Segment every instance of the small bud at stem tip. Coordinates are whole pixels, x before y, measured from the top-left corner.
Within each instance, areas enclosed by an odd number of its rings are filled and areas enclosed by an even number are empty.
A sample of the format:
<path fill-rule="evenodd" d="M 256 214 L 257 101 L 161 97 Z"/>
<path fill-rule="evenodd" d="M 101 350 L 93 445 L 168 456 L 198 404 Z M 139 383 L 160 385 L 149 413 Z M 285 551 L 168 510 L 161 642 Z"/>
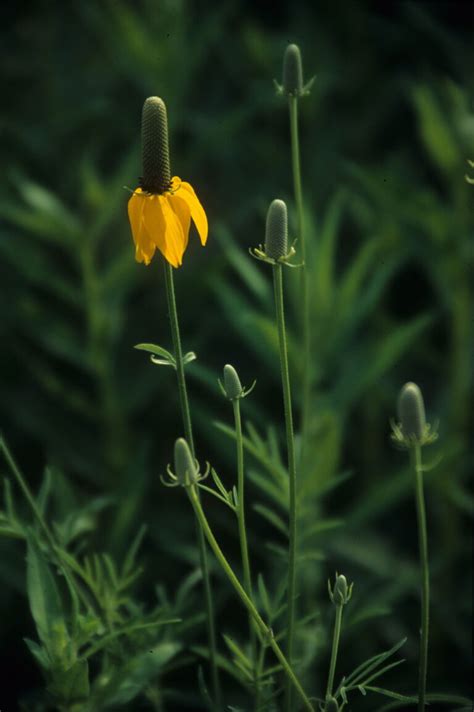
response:
<path fill-rule="evenodd" d="M 398 401 L 398 413 L 403 435 L 405 438 L 414 439 L 421 441 L 425 432 L 426 423 L 424 403 L 422 394 L 420 389 L 415 383 L 409 382 L 402 387 Z"/>
<path fill-rule="evenodd" d="M 283 200 L 275 199 L 270 205 L 267 213 L 265 241 L 265 252 L 268 257 L 275 260 L 285 257 L 288 253 L 288 225 L 287 206 Z"/>

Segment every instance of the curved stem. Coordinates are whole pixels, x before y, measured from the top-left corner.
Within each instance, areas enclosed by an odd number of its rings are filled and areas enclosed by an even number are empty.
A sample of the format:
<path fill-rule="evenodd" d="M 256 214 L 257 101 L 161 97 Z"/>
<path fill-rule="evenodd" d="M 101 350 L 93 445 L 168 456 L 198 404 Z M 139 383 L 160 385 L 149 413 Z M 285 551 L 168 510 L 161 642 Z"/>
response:
<path fill-rule="evenodd" d="M 294 189 L 297 217 L 297 235 L 301 248 L 301 253 L 303 265 L 300 270 L 300 299 L 302 319 L 302 331 L 303 353 L 301 416 L 300 428 L 301 434 L 301 449 L 300 462 L 304 464 L 305 448 L 309 414 L 310 392 L 310 347 L 311 349 L 308 289 L 306 258 L 306 249 L 304 229 L 304 216 L 300 160 L 298 121 L 298 97 L 289 96 L 289 109 L 291 144 L 292 168 Z"/>
<path fill-rule="evenodd" d="M 423 474 L 421 454 L 421 446 L 417 443 L 413 448 L 413 457 L 416 479 L 416 500 L 421 578 L 421 630 L 419 664 L 418 707 L 419 712 L 423 712 L 425 705 L 428 650 L 429 622 L 429 574 L 427 530 L 423 485 Z"/>
<path fill-rule="evenodd" d="M 296 574 L 296 522 L 297 518 L 296 507 L 296 462 L 294 440 L 291 393 L 287 347 L 285 327 L 283 290 L 282 265 L 277 263 L 273 267 L 275 304 L 279 341 L 280 361 L 284 408 L 287 449 L 289 481 L 289 550 L 288 573 L 288 595 L 287 602 L 288 610 L 287 641 L 286 652 L 290 666 L 292 662 L 295 620 Z M 288 683 L 286 693 L 286 709 L 291 712 L 292 708 L 292 689 Z"/>
<path fill-rule="evenodd" d="M 282 651 L 275 639 L 272 631 L 265 623 L 234 573 L 214 536 L 201 505 L 195 485 L 187 488 L 188 495 L 198 520 L 207 540 L 219 563 L 239 597 L 241 601 L 248 611 L 262 635 L 272 649 L 283 668 L 292 686 L 296 689 L 302 700 L 306 709 L 310 712 L 314 712 L 314 708 L 305 693 L 289 662 Z"/>
<path fill-rule="evenodd" d="M 343 605 L 336 605 L 336 615 L 334 627 L 332 648 L 330 665 L 326 693 L 326 699 L 332 695 L 334 680 L 339 644 L 342 621 L 342 617 Z"/>
<path fill-rule="evenodd" d="M 184 366 L 174 286 L 172 266 L 164 259 L 164 266 L 166 290 L 170 323 L 176 363 L 176 370 L 180 404 L 185 436 L 194 458 L 195 456 L 194 443 L 191 418 L 185 378 Z M 197 526 L 200 566 L 203 578 L 206 612 L 207 627 L 214 702 L 219 711 L 222 707 L 222 703 L 217 661 L 217 651 L 214 614 L 209 570 L 205 540 L 201 527 Z"/>

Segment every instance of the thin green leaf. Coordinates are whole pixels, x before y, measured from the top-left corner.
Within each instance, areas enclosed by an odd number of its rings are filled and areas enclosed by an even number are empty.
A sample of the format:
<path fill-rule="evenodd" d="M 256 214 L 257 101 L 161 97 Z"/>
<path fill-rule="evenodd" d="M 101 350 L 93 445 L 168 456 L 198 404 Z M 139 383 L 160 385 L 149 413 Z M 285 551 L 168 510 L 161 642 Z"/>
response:
<path fill-rule="evenodd" d="M 350 685 L 354 685 L 361 681 L 364 675 L 368 674 L 400 649 L 406 642 L 407 638 L 403 638 L 390 649 L 379 654 L 375 655 L 362 663 L 351 673 L 344 678 L 344 686 L 346 688 Z"/>
<path fill-rule="evenodd" d="M 226 644 L 230 651 L 235 657 L 241 663 L 243 667 L 247 672 L 253 670 L 253 663 L 232 638 L 224 634 L 223 638 Z"/>
<path fill-rule="evenodd" d="M 286 537 L 288 537 L 288 528 L 286 524 L 281 517 L 272 510 L 265 506 L 258 503 L 253 505 L 253 509 L 259 513 L 262 516 L 276 528 Z"/>
<path fill-rule="evenodd" d="M 143 538 L 147 530 L 147 526 L 144 524 L 142 524 L 139 529 L 135 537 L 132 542 L 128 551 L 125 557 L 122 568 L 122 576 L 124 577 L 128 575 L 131 571 L 135 563 L 136 556 L 139 549 L 143 540 Z"/>
<path fill-rule="evenodd" d="M 146 343 L 141 343 L 134 346 L 135 349 L 144 351 L 154 355 L 155 356 L 162 357 L 166 363 L 176 366 L 176 362 L 174 357 L 172 353 L 162 347 L 154 344 Z"/>
<path fill-rule="evenodd" d="M 54 636 L 54 629 L 58 623 L 65 625 L 60 597 L 55 581 L 49 566 L 45 561 L 43 554 L 32 535 L 28 533 L 27 542 L 27 589 L 30 608 L 40 639 L 48 650 L 52 644 Z"/>

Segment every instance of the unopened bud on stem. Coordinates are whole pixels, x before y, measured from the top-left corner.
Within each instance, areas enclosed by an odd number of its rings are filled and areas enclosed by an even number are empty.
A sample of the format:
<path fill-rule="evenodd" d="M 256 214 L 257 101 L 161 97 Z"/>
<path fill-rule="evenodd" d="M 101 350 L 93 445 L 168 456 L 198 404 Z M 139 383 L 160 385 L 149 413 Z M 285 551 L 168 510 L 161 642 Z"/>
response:
<path fill-rule="evenodd" d="M 283 67 L 283 78 L 282 85 L 284 93 L 285 93 L 291 96 L 300 96 L 303 92 L 303 77 L 301 53 L 297 44 L 290 44 L 286 49 L 284 56 Z"/>
<path fill-rule="evenodd" d="M 334 586 L 332 590 L 330 584 L 328 580 L 328 589 L 330 598 L 333 604 L 337 606 L 341 606 L 345 605 L 350 601 L 352 594 L 353 584 L 348 585 L 346 577 L 344 575 L 336 574 Z"/>
<path fill-rule="evenodd" d="M 243 392 L 242 386 L 237 372 L 233 366 L 229 364 L 224 366 L 223 375 L 225 393 L 230 400 L 234 400 L 240 398 Z"/>
<path fill-rule="evenodd" d="M 278 260 L 288 255 L 288 224 L 287 207 L 284 201 L 275 198 L 270 205 L 267 213 L 265 241 L 265 255 L 271 259 Z"/>
<path fill-rule="evenodd" d="M 409 382 L 402 387 L 398 401 L 398 414 L 403 436 L 406 438 L 421 441 L 425 433 L 426 423 L 424 403 L 422 394 L 420 389 L 415 383 Z"/>
<path fill-rule="evenodd" d="M 180 438 L 175 441 L 174 456 L 174 464 L 176 477 L 179 483 L 186 486 L 197 482 L 199 477 L 199 470 L 193 457 L 188 444 L 184 438 Z"/>

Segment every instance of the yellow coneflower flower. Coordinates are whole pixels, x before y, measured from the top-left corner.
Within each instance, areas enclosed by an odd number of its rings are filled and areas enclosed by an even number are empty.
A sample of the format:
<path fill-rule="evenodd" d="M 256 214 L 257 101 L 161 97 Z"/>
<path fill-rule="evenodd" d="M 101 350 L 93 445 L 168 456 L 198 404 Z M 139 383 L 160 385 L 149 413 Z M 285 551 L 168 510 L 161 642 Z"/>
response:
<path fill-rule="evenodd" d="M 128 213 L 135 245 L 135 257 L 138 262 L 150 263 L 157 247 L 171 265 L 176 268 L 182 264 L 183 255 L 187 247 L 191 218 L 197 229 L 202 245 L 207 244 L 208 226 L 206 214 L 191 185 L 176 176 L 171 178 L 170 169 L 166 106 L 160 97 L 150 97 L 145 101 L 142 116 L 142 143 L 143 175 L 140 181 L 140 186 L 133 193 L 128 204 Z"/>

